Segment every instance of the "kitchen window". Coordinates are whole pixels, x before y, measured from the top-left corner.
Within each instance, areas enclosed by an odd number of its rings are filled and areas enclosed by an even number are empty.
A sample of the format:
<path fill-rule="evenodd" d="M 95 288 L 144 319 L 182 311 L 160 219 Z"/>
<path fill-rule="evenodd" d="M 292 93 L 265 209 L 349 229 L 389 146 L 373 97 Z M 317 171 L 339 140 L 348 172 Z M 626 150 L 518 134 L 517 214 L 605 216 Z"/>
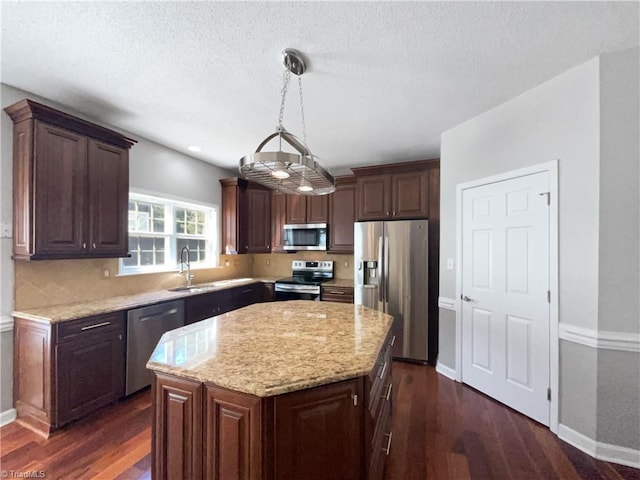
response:
<path fill-rule="evenodd" d="M 216 237 L 217 211 L 215 207 L 187 203 L 164 198 L 134 193 L 129 194 L 128 224 L 130 257 L 120 259 L 120 274 L 175 271 L 179 268 L 180 251 L 186 246 L 189 250 L 189 257 L 192 269 L 217 266 Z"/>

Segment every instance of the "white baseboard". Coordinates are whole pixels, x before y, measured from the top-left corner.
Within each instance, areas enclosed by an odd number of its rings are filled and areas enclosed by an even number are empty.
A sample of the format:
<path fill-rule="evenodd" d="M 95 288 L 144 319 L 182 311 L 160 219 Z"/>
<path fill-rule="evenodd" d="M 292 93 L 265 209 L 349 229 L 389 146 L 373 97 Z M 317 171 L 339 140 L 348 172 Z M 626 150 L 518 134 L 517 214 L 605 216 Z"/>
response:
<path fill-rule="evenodd" d="M 12 409 L 7 410 L 2 412 L 0 412 L 0 427 L 8 424 L 13 422 L 16 418 L 16 410 L 12 408 Z"/>
<path fill-rule="evenodd" d="M 640 468 L 640 450 L 599 442 L 562 424 L 559 424 L 558 433 L 559 438 L 586 453 L 598 459 L 636 468 Z"/>
<path fill-rule="evenodd" d="M 444 365 L 439 362 L 438 362 L 436 366 L 436 372 L 437 372 L 450 379 L 456 381 L 456 371 L 453 369 Z"/>

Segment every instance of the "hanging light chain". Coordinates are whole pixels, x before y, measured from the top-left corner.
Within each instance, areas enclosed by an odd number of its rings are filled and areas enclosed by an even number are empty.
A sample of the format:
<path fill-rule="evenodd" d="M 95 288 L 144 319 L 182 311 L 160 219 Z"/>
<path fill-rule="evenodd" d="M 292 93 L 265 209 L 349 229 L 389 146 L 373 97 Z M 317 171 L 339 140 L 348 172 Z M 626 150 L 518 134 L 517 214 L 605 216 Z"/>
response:
<path fill-rule="evenodd" d="M 283 86 L 281 92 L 281 103 L 278 122 L 278 130 L 284 130 L 283 123 L 283 119 L 285 104 L 286 96 L 290 79 L 290 72 L 288 68 L 285 68 L 283 74 Z"/>
<path fill-rule="evenodd" d="M 302 88 L 302 77 L 300 74 L 298 77 L 299 94 L 300 102 L 300 107 L 301 119 L 303 135 L 303 142 L 308 151 L 309 149 L 307 142 L 306 131 L 306 127 L 304 111 L 303 95 Z"/>

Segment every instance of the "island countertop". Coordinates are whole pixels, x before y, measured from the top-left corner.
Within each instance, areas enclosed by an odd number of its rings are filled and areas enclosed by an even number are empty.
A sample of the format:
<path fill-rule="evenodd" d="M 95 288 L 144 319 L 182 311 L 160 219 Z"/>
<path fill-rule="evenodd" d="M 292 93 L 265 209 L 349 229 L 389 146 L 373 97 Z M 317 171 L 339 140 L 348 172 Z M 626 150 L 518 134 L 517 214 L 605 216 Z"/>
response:
<path fill-rule="evenodd" d="M 152 370 L 262 397 L 267 397 L 331 383 L 368 374 L 372 369 L 391 327 L 392 316 L 358 305 L 306 301 L 290 301 L 255 304 L 165 333 L 158 344 L 146 367 Z"/>

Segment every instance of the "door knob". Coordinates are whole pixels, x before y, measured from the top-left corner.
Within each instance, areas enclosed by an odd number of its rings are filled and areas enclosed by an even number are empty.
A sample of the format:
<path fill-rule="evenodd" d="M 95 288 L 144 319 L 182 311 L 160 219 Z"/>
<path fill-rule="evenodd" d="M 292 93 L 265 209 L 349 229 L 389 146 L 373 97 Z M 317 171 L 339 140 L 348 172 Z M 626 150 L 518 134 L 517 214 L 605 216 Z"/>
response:
<path fill-rule="evenodd" d="M 471 302 L 475 300 L 471 298 L 465 295 L 465 296 L 462 297 L 462 301 L 463 300 L 466 302 Z"/>

